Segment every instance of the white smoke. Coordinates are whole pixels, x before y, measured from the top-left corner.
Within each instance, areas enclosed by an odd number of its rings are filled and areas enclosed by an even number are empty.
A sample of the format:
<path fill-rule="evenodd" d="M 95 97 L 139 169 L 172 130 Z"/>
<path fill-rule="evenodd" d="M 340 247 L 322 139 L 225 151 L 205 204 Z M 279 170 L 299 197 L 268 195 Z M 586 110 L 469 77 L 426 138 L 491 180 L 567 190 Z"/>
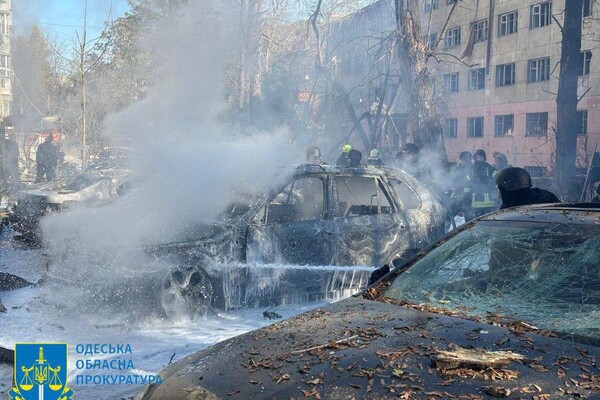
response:
<path fill-rule="evenodd" d="M 128 273 L 137 273 L 146 267 L 140 257 L 140 246 L 152 243 L 168 242 L 189 224 L 202 220 L 213 219 L 242 191 L 264 192 L 273 185 L 283 166 L 303 160 L 303 149 L 292 149 L 285 127 L 273 132 L 257 132 L 251 135 L 243 135 L 222 120 L 224 111 L 228 108 L 224 92 L 226 76 L 234 59 L 239 37 L 236 31 L 237 13 L 233 6 L 225 6 L 220 1 L 205 1 L 188 5 L 177 17 L 177 22 L 156 30 L 160 35 L 145 39 L 145 45 L 152 45 L 152 51 L 165 55 L 165 64 L 160 66 L 160 79 L 147 97 L 108 119 L 105 134 L 109 138 L 127 138 L 134 153 L 134 163 L 137 175 L 131 194 L 108 206 L 92 209 L 83 207 L 49 217 L 43 221 L 43 234 L 55 259 L 53 269 L 89 280 L 95 273 L 107 280 L 118 280 Z M 95 270 L 100 264 L 102 271 Z"/>

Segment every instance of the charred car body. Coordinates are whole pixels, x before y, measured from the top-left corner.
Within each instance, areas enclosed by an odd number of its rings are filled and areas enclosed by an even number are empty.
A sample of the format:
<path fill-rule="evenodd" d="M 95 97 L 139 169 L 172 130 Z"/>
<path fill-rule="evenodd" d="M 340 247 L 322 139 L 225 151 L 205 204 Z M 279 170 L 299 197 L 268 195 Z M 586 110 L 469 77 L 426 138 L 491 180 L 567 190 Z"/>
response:
<path fill-rule="evenodd" d="M 84 204 L 88 206 L 97 206 L 106 204 L 124 193 L 129 189 L 132 173 L 130 169 L 111 166 L 104 164 L 96 164 L 72 178 L 66 178 L 34 184 L 31 188 L 17 192 L 16 201 L 9 209 L 8 220 L 15 230 L 21 234 L 23 239 L 36 242 L 40 239 L 39 223 L 41 218 L 50 213 L 65 211 L 77 204 Z"/>
<path fill-rule="evenodd" d="M 149 386 L 136 400 L 206 399 L 229 398 L 259 399 L 308 397 L 334 399 L 461 398 L 597 398 L 600 393 L 597 362 L 600 353 L 600 207 L 589 205 L 560 205 L 525 206 L 490 214 L 459 228 L 403 265 L 397 268 L 359 295 L 225 341 L 191 355 L 161 371 L 162 384 Z"/>
<path fill-rule="evenodd" d="M 412 177 L 401 171 L 382 168 L 343 168 L 330 166 L 304 165 L 296 168 L 287 181 L 251 205 L 237 205 L 230 207 L 223 223 L 205 224 L 188 232 L 176 242 L 153 247 L 148 250 L 157 257 L 167 260 L 175 266 L 162 286 L 162 303 L 168 314 L 177 310 L 196 313 L 209 306 L 226 309 L 285 301 L 294 301 L 292 286 L 301 287 L 302 293 L 319 293 L 326 290 L 364 287 L 374 266 L 381 266 L 413 254 L 444 234 L 444 209 L 428 190 Z M 362 270 L 343 268 L 332 268 L 331 279 L 323 279 L 322 274 L 308 268 L 267 269 L 260 267 L 274 264 L 317 266 L 367 266 Z M 265 287 L 264 282 L 270 275 L 276 275 L 277 287 Z"/>

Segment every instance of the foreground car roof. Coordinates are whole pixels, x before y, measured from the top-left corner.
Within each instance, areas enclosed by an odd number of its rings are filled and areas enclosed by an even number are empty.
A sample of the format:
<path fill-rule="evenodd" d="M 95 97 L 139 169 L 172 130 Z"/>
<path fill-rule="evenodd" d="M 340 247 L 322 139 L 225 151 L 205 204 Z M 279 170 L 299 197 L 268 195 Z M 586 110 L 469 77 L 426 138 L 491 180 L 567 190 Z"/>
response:
<path fill-rule="evenodd" d="M 516 207 L 503 210 L 484 216 L 481 220 L 502 221 L 530 221 L 534 220 L 537 222 L 566 222 L 572 224 L 591 224 L 600 225 L 600 204 L 586 203 L 558 203 L 554 204 L 540 204 Z"/>
<path fill-rule="evenodd" d="M 547 396 L 542 398 L 585 396 L 600 390 L 594 361 L 600 356 L 600 349 L 538 334 L 524 333 L 519 326 L 500 327 L 395 305 L 355 298 L 351 298 L 226 341 L 187 357 L 167 368 L 161 374 L 164 384 L 151 386 L 135 399 L 154 400 L 213 398 L 249 399 L 319 398 L 330 399 L 450 398 L 455 397 L 476 399 L 488 397 L 492 393 L 513 393 L 518 397 Z M 442 372 L 434 363 L 441 350 L 451 349 L 455 346 L 491 350 L 509 350 L 524 357 L 523 361 L 510 363 L 504 367 L 488 368 L 479 371 L 463 368 Z"/>

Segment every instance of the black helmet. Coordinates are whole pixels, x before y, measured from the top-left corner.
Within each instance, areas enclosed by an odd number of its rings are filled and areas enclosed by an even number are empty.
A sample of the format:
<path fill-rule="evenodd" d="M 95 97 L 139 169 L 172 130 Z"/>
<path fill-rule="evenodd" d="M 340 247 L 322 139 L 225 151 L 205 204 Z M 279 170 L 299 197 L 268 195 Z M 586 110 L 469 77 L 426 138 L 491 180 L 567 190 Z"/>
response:
<path fill-rule="evenodd" d="M 475 151 L 472 156 L 475 161 L 476 157 L 481 156 L 483 157 L 484 161 L 487 159 L 485 151 L 481 149 L 479 149 Z"/>
<path fill-rule="evenodd" d="M 417 154 L 419 151 L 419 149 L 415 144 L 411 143 L 406 143 L 402 148 L 402 152 L 404 153 Z"/>
<path fill-rule="evenodd" d="M 506 191 L 511 191 L 530 188 L 532 187 L 532 183 L 531 178 L 529 174 L 525 169 L 517 167 L 509 167 L 500 171 L 496 177 L 496 183 L 498 187 Z"/>
<path fill-rule="evenodd" d="M 472 155 L 471 154 L 469 151 L 462 151 L 459 156 L 459 160 L 463 161 L 464 162 L 470 162 L 471 160 Z"/>

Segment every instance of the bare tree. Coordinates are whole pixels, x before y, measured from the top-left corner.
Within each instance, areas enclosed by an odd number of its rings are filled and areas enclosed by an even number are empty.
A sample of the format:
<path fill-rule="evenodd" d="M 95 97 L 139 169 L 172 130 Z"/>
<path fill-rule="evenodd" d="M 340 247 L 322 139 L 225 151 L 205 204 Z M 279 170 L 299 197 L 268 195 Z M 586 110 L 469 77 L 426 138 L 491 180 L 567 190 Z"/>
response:
<path fill-rule="evenodd" d="M 408 114 L 415 143 L 420 147 L 430 147 L 440 154 L 440 160 L 447 161 L 447 157 L 443 140 L 443 132 L 442 119 L 437 110 L 437 102 L 434 95 L 435 78 L 427 68 L 427 62 L 429 51 L 421 39 L 421 31 L 419 21 L 418 2 L 414 0 L 395 0 L 397 46 L 397 56 L 403 72 L 402 86 L 408 99 Z M 457 3 L 456 1 L 447 19 L 449 19 Z"/>
<path fill-rule="evenodd" d="M 582 28 L 582 14 L 583 0 L 570 0 L 565 2 L 563 25 L 561 27 L 562 34 L 560 67 L 558 92 L 556 98 L 557 110 L 555 168 L 554 183 L 556 191 L 560 194 L 568 197 L 575 194 L 575 167 L 577 147 L 577 136 L 579 129 L 577 116 L 578 90 L 578 73 L 580 60 Z"/>

